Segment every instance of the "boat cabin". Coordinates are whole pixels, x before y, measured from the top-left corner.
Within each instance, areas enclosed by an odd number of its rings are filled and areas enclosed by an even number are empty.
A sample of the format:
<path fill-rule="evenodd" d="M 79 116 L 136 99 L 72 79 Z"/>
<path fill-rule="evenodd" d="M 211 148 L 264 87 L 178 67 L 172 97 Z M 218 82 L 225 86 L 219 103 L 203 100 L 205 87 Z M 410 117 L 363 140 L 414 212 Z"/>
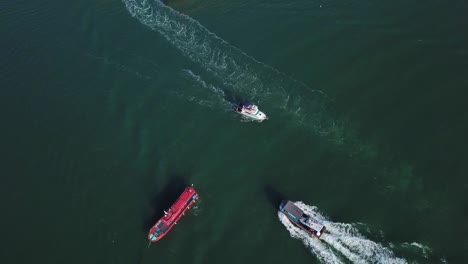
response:
<path fill-rule="evenodd" d="M 160 234 L 165 233 L 167 231 L 169 227 L 162 222 L 160 222 L 156 227 L 154 234 L 157 236 Z"/>
<path fill-rule="evenodd" d="M 313 221 L 313 220 L 291 201 L 283 201 L 280 206 L 281 211 L 286 214 L 293 221 L 300 226 L 305 229 L 319 238 L 325 230 L 325 226 Z"/>
<path fill-rule="evenodd" d="M 284 203 L 283 209 L 286 213 L 298 222 L 303 216 L 304 215 L 303 211 L 299 208 L 293 203 L 291 201 L 287 201 L 285 205 Z"/>

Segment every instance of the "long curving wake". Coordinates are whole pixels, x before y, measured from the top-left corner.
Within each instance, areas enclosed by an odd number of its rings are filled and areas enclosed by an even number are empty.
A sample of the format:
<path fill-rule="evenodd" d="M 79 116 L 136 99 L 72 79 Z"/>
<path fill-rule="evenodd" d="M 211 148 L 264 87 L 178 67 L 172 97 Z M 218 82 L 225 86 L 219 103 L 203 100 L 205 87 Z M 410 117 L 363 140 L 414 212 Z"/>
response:
<path fill-rule="evenodd" d="M 222 105 L 226 103 L 223 97 L 226 91 L 263 103 L 271 108 L 276 108 L 278 114 L 286 113 L 292 116 L 291 121 L 311 129 L 314 133 L 324 136 L 332 142 L 340 144 L 345 140 L 343 124 L 331 115 L 328 97 L 318 90 L 313 90 L 302 83 L 289 77 L 269 66 L 256 60 L 211 32 L 195 20 L 165 5 L 160 0 L 123 0 L 130 14 L 144 24 L 160 34 L 175 47 L 209 73 L 215 76 L 223 85 L 222 89 L 206 82 L 198 75 L 189 70 L 183 70 L 185 74 L 203 87 L 212 91 L 214 96 L 210 98 L 200 98 L 194 95 L 187 98 L 192 101 L 204 106 Z M 288 221 L 283 215 L 279 214 L 280 219 L 292 236 L 299 239 L 324 263 L 346 263 L 350 261 L 357 263 L 406 263 L 406 260 L 396 257 L 391 250 L 362 236 L 352 224 L 335 223 L 328 220 L 318 212 L 316 207 L 312 207 L 298 202 L 299 207 L 325 224 L 328 231 L 320 240 L 311 237 Z M 264 108 L 270 113 L 270 109 Z"/>
<path fill-rule="evenodd" d="M 342 136 L 342 128 L 335 119 L 330 117 L 330 112 L 326 110 L 329 101 L 323 92 L 311 89 L 302 83 L 293 79 L 265 64 L 259 62 L 239 49 L 231 45 L 208 30 L 195 20 L 165 5 L 160 0 L 123 0 L 130 14 L 135 17 L 145 25 L 158 32 L 185 55 L 215 76 L 222 82 L 226 89 L 230 89 L 232 93 L 260 102 L 267 104 L 293 116 L 297 124 L 309 127 L 317 134 L 330 136 L 339 140 Z"/>
<path fill-rule="evenodd" d="M 290 233 L 291 236 L 301 240 L 322 263 L 345 263 L 348 261 L 355 263 L 407 263 L 406 260 L 396 257 L 392 251 L 378 243 L 370 240 L 361 235 L 356 227 L 352 224 L 338 223 L 330 221 L 318 211 L 317 207 L 307 205 L 301 202 L 294 203 L 307 214 L 311 216 L 326 226 L 326 232 L 322 235 L 320 240 L 311 236 L 291 223 L 282 213 L 278 212 L 278 216 L 280 220 Z"/>

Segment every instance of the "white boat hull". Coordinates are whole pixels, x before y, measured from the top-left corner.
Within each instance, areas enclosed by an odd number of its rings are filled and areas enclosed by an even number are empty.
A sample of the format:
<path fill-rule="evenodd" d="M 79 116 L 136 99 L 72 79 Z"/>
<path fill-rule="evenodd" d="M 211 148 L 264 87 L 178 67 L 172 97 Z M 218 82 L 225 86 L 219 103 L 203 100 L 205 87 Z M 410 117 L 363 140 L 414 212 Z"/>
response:
<path fill-rule="evenodd" d="M 236 109 L 236 112 L 250 119 L 252 119 L 260 122 L 264 120 L 268 119 L 266 115 L 261 111 L 260 111 L 256 105 L 252 104 L 248 104 L 244 105 L 245 104 L 239 104 Z"/>
<path fill-rule="evenodd" d="M 259 111 L 255 114 L 246 113 L 241 111 L 242 112 L 237 112 L 240 114 L 248 118 L 259 121 L 263 121 L 267 119 L 267 117 L 263 112 Z"/>

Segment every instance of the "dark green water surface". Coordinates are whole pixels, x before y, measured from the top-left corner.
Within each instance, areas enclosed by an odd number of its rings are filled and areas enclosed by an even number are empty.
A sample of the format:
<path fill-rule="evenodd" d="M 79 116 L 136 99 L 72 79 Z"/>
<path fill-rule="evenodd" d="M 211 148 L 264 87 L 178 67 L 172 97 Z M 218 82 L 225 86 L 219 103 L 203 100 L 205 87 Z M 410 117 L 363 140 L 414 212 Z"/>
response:
<path fill-rule="evenodd" d="M 1 231 L 0 263 L 308 263 L 335 262 L 320 257 L 316 250 L 322 244 L 342 263 L 393 263 L 396 259 L 410 263 L 468 263 L 468 139 L 468 33 L 468 4 L 464 1 L 380 1 L 178 0 L 163 3 L 152 0 L 18 1 L 6 0 L 0 3 L 1 178 L 0 187 Z M 292 238 L 276 213 L 278 196 L 315 206 L 332 223 L 347 223 L 359 230 L 363 237 L 352 234 L 343 239 L 351 252 L 327 243 L 303 246 L 309 240 Z M 163 240 L 147 248 L 146 232 L 186 184 L 193 184 L 201 196 L 198 203 Z M 241 98 L 254 101 L 271 118 L 264 123 L 247 122 L 231 111 L 230 104 Z M 390 251 L 392 256 L 363 255 L 370 242 Z"/>

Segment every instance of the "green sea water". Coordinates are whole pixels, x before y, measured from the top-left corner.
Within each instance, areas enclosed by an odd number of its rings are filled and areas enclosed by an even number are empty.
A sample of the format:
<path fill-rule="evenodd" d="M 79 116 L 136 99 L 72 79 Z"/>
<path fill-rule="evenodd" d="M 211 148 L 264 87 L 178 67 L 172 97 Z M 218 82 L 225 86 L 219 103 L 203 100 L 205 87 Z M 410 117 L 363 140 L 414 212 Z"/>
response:
<path fill-rule="evenodd" d="M 409 263 L 466 263 L 468 259 L 468 157 L 466 153 L 468 66 L 467 4 L 463 1 L 390 2 L 354 1 L 177 0 L 162 2 L 153 0 L 9 1 L 0 2 L 1 176 L 1 263 Z M 147 248 L 146 233 L 189 183 L 194 185 L 201 199 L 164 239 Z M 278 217 L 277 208 L 280 198 L 303 202 L 302 207 L 313 212 L 330 230 L 321 241 L 305 236 Z M 233 112 L 230 104 L 245 99 L 255 102 L 270 118 L 265 123 L 249 122 Z"/>

